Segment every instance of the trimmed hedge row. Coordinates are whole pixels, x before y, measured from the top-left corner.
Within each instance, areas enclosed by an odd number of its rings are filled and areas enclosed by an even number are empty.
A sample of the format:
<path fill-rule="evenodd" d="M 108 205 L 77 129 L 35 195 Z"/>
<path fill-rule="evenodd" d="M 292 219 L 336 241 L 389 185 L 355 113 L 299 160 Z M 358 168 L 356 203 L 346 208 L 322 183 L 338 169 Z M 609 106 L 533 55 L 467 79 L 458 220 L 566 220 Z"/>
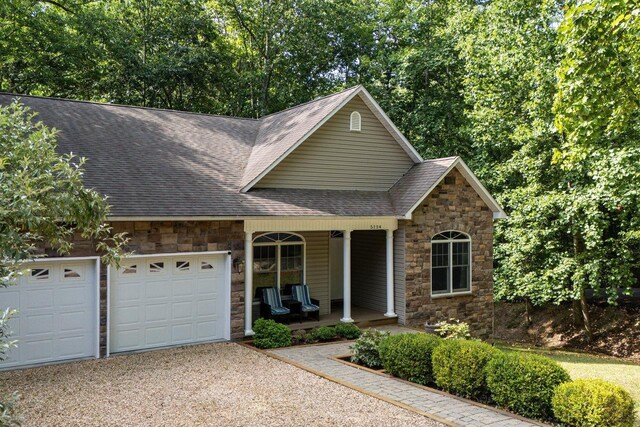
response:
<path fill-rule="evenodd" d="M 540 419 L 549 419 L 553 418 L 552 401 L 553 393 L 558 386 L 570 380 L 569 374 L 553 360 L 541 356 L 516 352 L 510 353 L 501 352 L 487 364 L 487 384 L 493 400 L 497 405 L 507 408 L 523 416 Z"/>
<path fill-rule="evenodd" d="M 568 426 L 583 427 L 609 426 L 622 427 L 632 426 L 634 421 L 634 404 L 627 392 L 615 385 L 599 380 L 582 380 L 570 382 L 569 373 L 554 361 L 542 356 L 517 352 L 504 352 L 480 341 L 462 340 L 444 340 L 434 335 L 406 333 L 383 338 L 378 347 L 381 364 L 387 373 L 422 385 L 435 385 L 443 390 L 462 397 L 495 404 L 527 417 L 545 420 L 557 420 Z M 370 351 L 374 341 L 367 337 Z M 372 332 L 365 332 L 364 336 Z"/>
<path fill-rule="evenodd" d="M 556 389 L 552 401 L 554 413 L 557 419 L 565 425 L 580 427 L 595 427 L 599 426 L 618 427 L 631 427 L 634 423 L 634 403 L 629 394 L 622 388 L 605 381 L 592 379 L 593 380 L 578 380 L 562 384 Z"/>
<path fill-rule="evenodd" d="M 486 367 L 489 362 L 500 354 L 499 350 L 488 344 L 477 341 L 455 340 L 445 340 L 433 351 L 432 362 L 435 384 L 443 390 L 462 397 L 482 401 L 488 401 L 490 396 L 486 380 Z"/>
<path fill-rule="evenodd" d="M 379 347 L 380 358 L 385 371 L 397 377 L 420 384 L 425 385 L 433 383 L 432 362 L 432 351 L 442 342 L 441 338 L 435 335 L 420 333 L 402 333 L 404 334 L 393 335 L 382 341 Z"/>

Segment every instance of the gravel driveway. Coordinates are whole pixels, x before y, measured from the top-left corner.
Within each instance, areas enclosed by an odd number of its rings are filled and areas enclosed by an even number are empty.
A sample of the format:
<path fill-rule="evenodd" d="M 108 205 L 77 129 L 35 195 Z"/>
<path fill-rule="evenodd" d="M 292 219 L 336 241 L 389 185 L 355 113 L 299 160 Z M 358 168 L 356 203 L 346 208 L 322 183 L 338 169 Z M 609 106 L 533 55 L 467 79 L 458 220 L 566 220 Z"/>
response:
<path fill-rule="evenodd" d="M 23 395 L 19 408 L 26 419 L 24 426 L 192 426 L 209 425 L 232 426 L 317 426 L 433 426 L 440 425 L 427 418 L 334 383 L 234 343 L 220 343 L 165 350 L 10 372 L 0 372 L 0 393 L 18 390 Z"/>

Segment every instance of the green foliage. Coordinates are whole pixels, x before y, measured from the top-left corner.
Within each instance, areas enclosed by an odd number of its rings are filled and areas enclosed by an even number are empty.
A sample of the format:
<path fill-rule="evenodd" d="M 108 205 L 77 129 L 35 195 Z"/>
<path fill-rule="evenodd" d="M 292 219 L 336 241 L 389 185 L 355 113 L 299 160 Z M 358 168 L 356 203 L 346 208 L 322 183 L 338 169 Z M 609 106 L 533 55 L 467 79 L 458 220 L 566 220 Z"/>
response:
<path fill-rule="evenodd" d="M 315 341 L 330 341 L 336 339 L 338 335 L 335 328 L 330 326 L 322 326 L 313 329 L 309 334 Z"/>
<path fill-rule="evenodd" d="M 335 326 L 335 331 L 338 336 L 351 340 L 356 339 L 363 333 L 358 326 L 352 323 L 341 323 Z"/>
<path fill-rule="evenodd" d="M 22 425 L 23 417 L 17 414 L 16 409 L 16 404 L 20 397 L 17 392 L 7 396 L 0 396 L 0 427 L 13 427 Z"/>
<path fill-rule="evenodd" d="M 432 351 L 442 342 L 441 338 L 435 335 L 422 333 L 402 333 L 404 334 L 393 335 L 382 341 L 379 346 L 380 359 L 386 372 L 397 377 L 413 382 L 424 385 L 432 384 L 434 382 L 433 378 L 432 363 Z"/>
<path fill-rule="evenodd" d="M 631 427 L 634 423 L 634 403 L 631 397 L 623 388 L 605 381 L 592 379 L 588 380 L 584 379 L 568 382 L 560 385 L 556 390 L 552 400 L 554 414 L 558 420 L 565 425 L 579 427 L 595 427 L 599 426 L 618 427 Z"/>
<path fill-rule="evenodd" d="M 10 349 L 16 347 L 16 340 L 9 340 L 11 333 L 9 326 L 9 320 L 17 314 L 17 310 L 6 308 L 0 312 L 0 361 L 5 360 L 8 352 Z"/>
<path fill-rule="evenodd" d="M 487 384 L 491 393 L 491 397 L 496 404 L 506 408 L 526 417 L 541 419 L 549 419 L 553 418 L 552 403 L 552 398 L 556 388 L 561 384 L 570 380 L 569 374 L 555 362 L 550 359 L 536 355 L 517 353 L 504 353 L 492 358 L 487 365 Z"/>
<path fill-rule="evenodd" d="M 379 347 L 381 342 L 390 336 L 387 331 L 381 331 L 374 329 L 366 329 L 350 348 L 354 354 L 351 359 L 351 361 L 368 367 L 374 369 L 380 369 L 382 366 L 382 361 L 380 360 Z"/>
<path fill-rule="evenodd" d="M 432 358 L 433 370 L 433 375 L 436 385 L 442 389 L 462 397 L 480 401 L 488 401 L 489 393 L 486 381 L 486 364 L 502 352 L 488 344 L 477 341 L 461 340 L 445 340 L 433 350 Z"/>
<path fill-rule="evenodd" d="M 292 342 L 292 334 L 287 326 L 276 322 L 270 319 L 259 319 L 254 322 L 254 332 L 253 343 L 258 348 L 264 349 L 277 348 L 291 346 Z"/>
<path fill-rule="evenodd" d="M 68 254 L 72 247 L 70 240 L 74 233 L 79 233 L 83 238 L 96 241 L 96 249 L 104 254 L 105 262 L 117 261 L 125 241 L 124 234 L 111 235 L 111 229 L 106 222 L 109 209 L 105 198 L 95 191 L 84 187 L 82 181 L 84 160 L 68 155 L 59 156 L 56 152 L 55 132 L 39 122 L 33 124 L 34 117 L 25 106 L 15 102 L 10 105 L 0 107 L 0 207 L 0 223 L 2 227 L 0 238 L 0 286 L 10 283 L 21 274 L 24 262 L 34 258 L 37 244 L 46 242 L 47 246 L 63 254 Z"/>
<path fill-rule="evenodd" d="M 16 414 L 15 404 L 19 398 L 19 394 L 15 393 L 9 396 L 0 395 L 0 426 L 3 427 L 20 426 L 21 418 Z M 0 361 L 5 359 L 8 351 L 12 348 L 16 347 L 16 341 L 9 339 L 11 331 L 10 332 L 8 323 L 11 317 L 16 314 L 16 310 L 5 309 L 4 311 L 0 311 Z"/>
<path fill-rule="evenodd" d="M 434 331 L 446 340 L 455 339 L 453 340 L 466 339 L 470 339 L 471 337 L 469 325 L 465 322 L 462 322 L 456 319 L 450 319 L 448 322 L 446 321 L 438 323 L 438 328 Z"/>

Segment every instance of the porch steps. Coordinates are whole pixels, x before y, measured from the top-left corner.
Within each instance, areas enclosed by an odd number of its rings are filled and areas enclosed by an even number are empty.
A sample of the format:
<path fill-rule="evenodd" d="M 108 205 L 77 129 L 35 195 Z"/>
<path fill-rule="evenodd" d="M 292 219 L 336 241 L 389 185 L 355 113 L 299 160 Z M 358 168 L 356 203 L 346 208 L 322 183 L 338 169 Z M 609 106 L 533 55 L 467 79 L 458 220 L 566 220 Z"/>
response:
<path fill-rule="evenodd" d="M 369 328 L 373 328 L 386 325 L 398 325 L 398 318 L 385 318 L 369 320 L 359 321 L 354 322 L 358 327 L 362 329 Z"/>

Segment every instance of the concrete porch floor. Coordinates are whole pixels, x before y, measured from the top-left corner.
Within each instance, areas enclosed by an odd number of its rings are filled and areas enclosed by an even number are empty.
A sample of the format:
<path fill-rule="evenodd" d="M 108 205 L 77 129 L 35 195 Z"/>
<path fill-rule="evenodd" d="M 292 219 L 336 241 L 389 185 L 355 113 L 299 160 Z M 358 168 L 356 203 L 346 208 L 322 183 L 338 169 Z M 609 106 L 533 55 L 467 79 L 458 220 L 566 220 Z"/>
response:
<path fill-rule="evenodd" d="M 386 325 L 394 325 L 398 323 L 397 318 L 389 318 L 384 316 L 384 313 L 377 311 L 355 306 L 352 305 L 351 314 L 355 324 L 362 328 Z M 303 319 L 301 323 L 296 319 L 291 322 L 288 326 L 293 331 L 303 329 L 309 329 L 320 326 L 333 326 L 339 323 L 342 316 L 342 309 L 333 308 L 332 313 L 320 316 L 320 321 Z"/>

